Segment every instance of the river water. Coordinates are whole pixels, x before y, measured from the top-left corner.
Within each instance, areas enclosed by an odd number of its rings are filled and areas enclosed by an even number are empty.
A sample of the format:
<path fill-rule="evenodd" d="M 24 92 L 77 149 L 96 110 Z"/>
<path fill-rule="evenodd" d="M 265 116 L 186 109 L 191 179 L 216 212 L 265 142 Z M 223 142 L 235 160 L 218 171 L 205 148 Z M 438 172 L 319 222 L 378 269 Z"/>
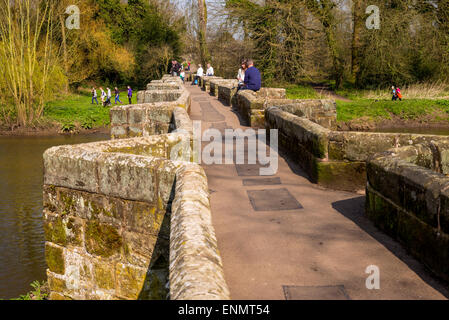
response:
<path fill-rule="evenodd" d="M 104 140 L 109 140 L 109 134 L 97 133 L 86 135 L 41 137 L 0 137 L 0 299 L 8 299 L 17 297 L 30 291 L 30 284 L 36 280 L 42 281 L 46 279 L 46 267 L 44 251 L 44 237 L 42 216 L 43 152 L 48 148 L 59 145 L 83 143 Z"/>

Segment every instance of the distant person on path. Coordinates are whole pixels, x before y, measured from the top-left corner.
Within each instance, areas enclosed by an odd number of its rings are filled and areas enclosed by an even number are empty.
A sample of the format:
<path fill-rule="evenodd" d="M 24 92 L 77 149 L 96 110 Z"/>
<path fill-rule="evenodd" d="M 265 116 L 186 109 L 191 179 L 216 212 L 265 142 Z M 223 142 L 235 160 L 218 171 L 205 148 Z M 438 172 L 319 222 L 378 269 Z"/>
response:
<path fill-rule="evenodd" d="M 240 91 L 241 88 L 244 84 L 245 76 L 245 72 L 247 68 L 246 67 L 246 60 L 242 61 L 240 69 L 238 71 L 237 77 L 238 83 L 238 87 Z"/>
<path fill-rule="evenodd" d="M 207 67 L 206 76 L 214 76 L 214 70 L 210 63 L 206 65 L 208 66 Z"/>
<path fill-rule="evenodd" d="M 92 90 L 92 103 L 90 104 L 94 104 L 94 101 L 96 101 L 97 106 L 99 103 L 97 97 L 97 91 L 95 87 L 93 87 Z"/>
<path fill-rule="evenodd" d="M 396 92 L 397 98 L 401 101 L 402 101 L 402 97 L 401 90 L 399 87 L 396 87 Z"/>
<path fill-rule="evenodd" d="M 245 72 L 245 77 L 243 87 L 242 85 L 241 90 L 251 90 L 255 92 L 259 91 L 261 87 L 261 76 L 260 72 L 254 65 L 254 64 L 253 60 L 249 59 L 248 59 L 246 63 L 247 69 Z"/>
<path fill-rule="evenodd" d="M 118 101 L 120 104 L 124 104 L 120 101 L 120 96 L 119 98 L 120 93 L 117 87 L 115 87 L 115 103 L 116 105 Z"/>
<path fill-rule="evenodd" d="M 111 90 L 108 86 L 107 88 L 107 94 L 106 98 L 107 98 L 104 104 L 104 106 L 108 106 L 112 104 L 111 101 L 112 95 Z"/>
<path fill-rule="evenodd" d="M 199 78 L 203 77 L 204 73 L 203 69 L 200 63 L 198 66 L 197 73 L 194 79 L 193 85 L 198 84 L 198 82 Z"/>
<path fill-rule="evenodd" d="M 131 87 L 129 85 L 128 87 L 128 94 L 129 104 L 132 104 L 132 98 L 133 92 Z"/>
<path fill-rule="evenodd" d="M 106 99 L 106 94 L 102 87 L 100 87 L 101 95 L 101 100 L 103 107 Z"/>
<path fill-rule="evenodd" d="M 191 67 L 191 63 L 189 61 L 187 64 L 187 71 L 190 71 Z"/>
<path fill-rule="evenodd" d="M 392 97 L 392 101 L 396 101 L 398 98 L 397 94 L 397 90 L 396 90 L 395 86 L 392 86 L 392 92 L 393 96 Z"/>

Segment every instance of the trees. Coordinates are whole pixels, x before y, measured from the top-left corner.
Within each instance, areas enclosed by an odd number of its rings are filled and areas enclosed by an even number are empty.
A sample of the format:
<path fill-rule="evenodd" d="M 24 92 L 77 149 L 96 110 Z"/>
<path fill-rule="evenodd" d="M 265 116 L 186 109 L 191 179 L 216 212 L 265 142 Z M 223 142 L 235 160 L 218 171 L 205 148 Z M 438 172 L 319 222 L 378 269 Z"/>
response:
<path fill-rule="evenodd" d="M 4 77 L 0 78 L 0 122 L 7 123 L 10 127 L 19 126 L 31 126 L 42 115 L 45 103 L 59 93 L 68 93 L 69 87 L 76 88 L 85 81 L 98 81 L 118 84 L 131 84 L 137 87 L 144 86 L 149 79 L 158 77 L 165 72 L 170 58 L 180 56 L 182 49 L 181 39 L 185 28 L 183 16 L 178 14 L 169 0 L 129 0 L 127 4 L 117 0 L 14 0 L 0 0 L 0 61 Z M 66 28 L 67 6 L 76 6 L 80 12 L 80 29 L 70 29 Z"/>
<path fill-rule="evenodd" d="M 0 83 L 0 109 L 3 120 L 11 128 L 31 125 L 42 116 L 45 102 L 64 86 L 66 79 L 60 66 L 59 49 L 53 34 L 55 5 L 50 1 L 45 3 L 31 0 L 21 0 L 12 4 L 7 0 L 2 0 L 0 7 L 0 63 L 2 67 L 2 79 Z"/>
<path fill-rule="evenodd" d="M 198 0 L 198 38 L 200 57 L 201 62 L 205 66 L 210 59 L 209 52 L 207 47 L 207 43 L 206 39 L 207 35 L 207 9 L 206 0 Z"/>
<path fill-rule="evenodd" d="M 405 84 L 420 81 L 447 79 L 449 56 L 449 0 L 430 1 L 398 0 L 368 2 L 363 0 L 267 0 L 263 3 L 249 0 L 224 0 L 229 21 L 240 27 L 247 39 L 255 49 L 255 58 L 263 70 L 265 80 L 287 81 L 291 82 L 309 79 L 314 82 L 333 80 L 337 89 L 344 83 L 354 84 L 358 87 L 375 87 L 395 83 Z M 368 15 L 366 11 L 368 5 L 376 5 L 380 11 L 380 29 L 370 29 L 365 26 Z"/>

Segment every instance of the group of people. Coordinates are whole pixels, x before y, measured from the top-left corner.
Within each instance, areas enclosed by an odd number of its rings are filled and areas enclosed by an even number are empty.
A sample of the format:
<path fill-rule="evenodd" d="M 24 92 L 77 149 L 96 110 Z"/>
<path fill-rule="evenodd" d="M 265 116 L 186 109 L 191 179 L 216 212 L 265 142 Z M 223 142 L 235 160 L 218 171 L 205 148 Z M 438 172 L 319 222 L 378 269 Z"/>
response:
<path fill-rule="evenodd" d="M 208 63 L 206 73 L 204 73 L 204 69 L 203 69 L 201 64 L 198 65 L 197 73 L 196 74 L 193 81 L 193 84 L 197 84 L 199 79 L 205 75 L 206 76 L 214 76 L 214 68 L 210 65 L 212 64 Z"/>
<path fill-rule="evenodd" d="M 100 89 L 100 94 L 101 102 L 104 107 L 112 105 L 111 98 L 112 100 L 112 95 L 111 90 L 108 86 L 105 91 L 101 86 Z M 94 104 L 94 100 L 98 106 L 99 103 L 98 100 L 98 96 L 96 87 L 93 87 L 91 91 L 92 95 L 92 103 L 90 104 Z M 116 87 L 114 88 L 115 98 L 115 103 L 117 106 L 117 103 L 123 104 L 121 100 L 120 99 L 120 93 L 119 89 Z M 132 88 L 128 85 L 127 89 L 129 104 L 132 104 L 132 99 L 133 93 Z"/>
<path fill-rule="evenodd" d="M 238 90 L 251 90 L 256 92 L 261 89 L 261 74 L 259 70 L 254 66 L 254 61 L 251 59 L 246 59 L 242 61 L 241 66 L 238 72 L 237 78 L 238 82 Z M 208 63 L 206 72 L 205 74 L 201 64 L 198 65 L 198 69 L 193 81 L 193 84 L 197 84 L 199 78 L 203 77 L 204 75 L 209 76 L 214 76 L 214 70 L 210 63 Z"/>
<path fill-rule="evenodd" d="M 190 62 L 187 62 L 185 67 L 177 61 L 176 60 L 172 60 L 172 66 L 171 64 L 170 74 L 174 77 L 180 77 L 184 83 L 185 79 L 185 71 L 190 71 L 190 66 L 191 66 Z"/>
<path fill-rule="evenodd" d="M 261 86 L 261 76 L 260 72 L 254 65 L 254 61 L 251 59 L 242 60 L 241 67 L 238 72 L 237 79 L 239 81 L 238 86 L 238 91 L 243 90 L 251 90 L 256 92 L 260 90 Z"/>
<path fill-rule="evenodd" d="M 400 88 L 396 86 L 392 86 L 392 95 L 393 93 L 392 101 L 397 101 L 399 99 L 401 102 L 402 100 L 402 96 Z"/>

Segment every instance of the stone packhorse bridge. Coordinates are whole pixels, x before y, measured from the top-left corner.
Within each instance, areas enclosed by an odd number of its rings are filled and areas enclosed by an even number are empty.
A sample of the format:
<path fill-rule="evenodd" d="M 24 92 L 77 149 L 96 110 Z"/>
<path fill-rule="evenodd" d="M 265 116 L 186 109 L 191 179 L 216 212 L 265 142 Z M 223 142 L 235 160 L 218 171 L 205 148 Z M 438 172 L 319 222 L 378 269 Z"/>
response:
<path fill-rule="evenodd" d="M 217 77 L 202 77 L 198 87 L 185 85 L 178 79 L 164 76 L 162 80 L 152 81 L 144 91 L 138 93 L 138 104 L 111 108 L 111 141 L 51 148 L 44 155 L 44 211 L 48 276 L 52 299 L 230 299 L 272 299 L 398 299 L 445 298 L 449 291 L 427 271 L 449 281 L 448 177 L 448 137 L 420 135 L 336 131 L 336 106 L 331 100 L 289 100 L 282 89 L 264 88 L 259 92 L 235 92 L 236 81 Z M 254 128 L 278 129 L 281 154 L 278 173 L 270 177 L 258 177 L 258 165 L 200 165 L 192 163 L 196 156 L 189 151 L 194 145 L 192 120 L 202 120 L 203 129 Z M 377 264 L 381 272 L 381 290 L 367 290 L 365 268 Z M 352 192 L 367 188 L 366 214 L 370 221 L 363 215 L 364 198 Z M 371 221 L 390 236 L 385 235 L 373 226 Z M 173 161 L 173 155 L 185 161 Z"/>

